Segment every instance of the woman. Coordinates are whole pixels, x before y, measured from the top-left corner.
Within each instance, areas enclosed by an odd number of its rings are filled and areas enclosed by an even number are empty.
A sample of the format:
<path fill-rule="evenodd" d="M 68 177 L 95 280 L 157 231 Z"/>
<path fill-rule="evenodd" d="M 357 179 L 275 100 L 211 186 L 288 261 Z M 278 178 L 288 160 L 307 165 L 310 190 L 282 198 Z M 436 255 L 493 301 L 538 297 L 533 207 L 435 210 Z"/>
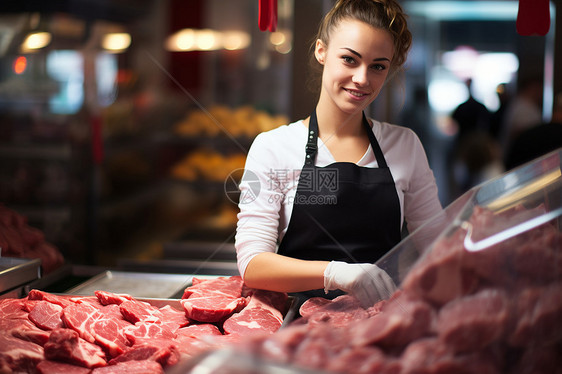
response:
<path fill-rule="evenodd" d="M 406 220 L 411 231 L 442 210 L 437 195 L 437 188 L 420 141 L 411 130 L 366 118 L 362 112 L 377 96 L 387 80 L 403 66 L 411 43 L 411 35 L 407 28 L 405 16 L 396 0 L 339 0 L 322 21 L 314 47 L 314 58 L 322 67 L 322 80 L 319 99 L 310 117 L 258 135 L 249 152 L 242 182 L 236 239 L 238 266 L 246 284 L 251 287 L 291 293 L 315 290 L 324 293 L 335 290 L 351 293 L 366 306 L 389 296 L 395 287 L 390 277 L 373 263 L 400 241 L 402 224 Z"/>

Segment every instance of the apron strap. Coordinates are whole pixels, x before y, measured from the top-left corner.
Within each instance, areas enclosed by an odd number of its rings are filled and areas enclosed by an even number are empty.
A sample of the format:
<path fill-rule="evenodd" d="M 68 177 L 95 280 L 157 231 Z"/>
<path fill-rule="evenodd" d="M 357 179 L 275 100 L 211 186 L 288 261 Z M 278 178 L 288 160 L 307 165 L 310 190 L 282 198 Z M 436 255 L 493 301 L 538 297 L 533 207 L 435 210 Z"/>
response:
<path fill-rule="evenodd" d="M 305 167 L 314 165 L 318 148 L 317 144 L 318 140 L 318 126 L 316 114 L 315 110 L 311 113 L 310 117 L 307 142 L 305 150 L 306 154 L 305 163 L 304 165 Z"/>
<path fill-rule="evenodd" d="M 375 155 L 379 168 L 388 168 L 387 164 L 382 151 L 379 144 L 367 119 L 363 111 L 363 118 L 362 122 L 365 128 L 370 141 L 371 146 Z"/>
<path fill-rule="evenodd" d="M 315 109 L 311 114 L 309 123 L 307 144 L 305 149 L 306 155 L 304 167 L 314 165 L 318 148 L 317 144 L 318 142 L 318 125 L 316 111 Z M 368 135 L 371 146 L 376 158 L 379 168 L 388 168 L 387 164 L 379 144 L 366 117 L 364 111 L 362 114 L 362 123 Z"/>

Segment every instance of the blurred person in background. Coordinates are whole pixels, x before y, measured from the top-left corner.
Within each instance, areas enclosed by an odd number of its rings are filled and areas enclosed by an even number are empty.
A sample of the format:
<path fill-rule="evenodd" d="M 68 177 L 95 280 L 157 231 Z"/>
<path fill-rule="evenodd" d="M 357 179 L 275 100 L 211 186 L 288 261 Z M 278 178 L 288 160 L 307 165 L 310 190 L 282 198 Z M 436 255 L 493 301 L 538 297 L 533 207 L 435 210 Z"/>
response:
<path fill-rule="evenodd" d="M 499 102 L 499 106 L 497 110 L 491 114 L 489 129 L 489 133 L 495 141 L 499 142 L 505 115 L 506 109 L 510 101 L 511 96 L 506 83 L 500 83 L 496 88 L 496 92 Z"/>
<path fill-rule="evenodd" d="M 480 102 L 473 97 L 472 79 L 467 79 L 465 83 L 468 90 L 469 98 L 455 109 L 451 115 L 457 129 L 456 137 L 449 155 L 450 190 L 452 200 L 472 187 L 497 174 L 501 159 L 495 142 L 490 134 L 490 128 L 491 114 L 485 105 Z"/>
<path fill-rule="evenodd" d="M 533 78 L 520 80 L 514 97 L 507 106 L 504 116 L 500 139 L 500 144 L 504 153 L 511 147 L 511 142 L 522 132 L 542 122 L 542 111 L 543 83 L 541 79 Z"/>
<path fill-rule="evenodd" d="M 562 91 L 555 97 L 553 108 L 551 121 L 533 126 L 523 131 L 513 139 L 506 153 L 505 162 L 505 169 L 509 170 L 557 149 L 562 147 Z"/>
<path fill-rule="evenodd" d="M 404 221 L 411 232 L 443 212 L 434 176 L 419 138 L 410 129 L 367 118 L 363 112 L 376 98 L 386 82 L 403 67 L 411 42 L 411 34 L 407 27 L 406 16 L 397 0 L 339 0 L 323 19 L 313 47 L 313 63 L 321 69 L 320 96 L 309 117 L 258 135 L 249 151 L 242 180 L 239 186 L 241 194 L 235 242 L 239 271 L 248 287 L 295 294 L 301 301 L 314 296 L 333 298 L 346 292 L 354 296 L 365 306 L 371 306 L 379 300 L 388 298 L 395 291 L 395 283 L 386 271 L 374 264 L 400 241 Z M 251 189 L 257 185 L 261 186 L 258 195 Z M 249 194 L 253 199 L 242 199 Z"/>

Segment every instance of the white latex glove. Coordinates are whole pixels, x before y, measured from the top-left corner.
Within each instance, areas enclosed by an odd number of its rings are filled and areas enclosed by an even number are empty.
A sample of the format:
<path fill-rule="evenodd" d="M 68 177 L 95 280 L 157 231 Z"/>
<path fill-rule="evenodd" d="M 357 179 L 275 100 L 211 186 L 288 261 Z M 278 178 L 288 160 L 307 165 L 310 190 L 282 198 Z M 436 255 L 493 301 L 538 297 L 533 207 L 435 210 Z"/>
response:
<path fill-rule="evenodd" d="M 338 289 L 348 293 L 356 297 L 365 308 L 372 306 L 377 302 L 383 299 L 387 299 L 397 288 L 393 281 L 387 273 L 376 265 L 367 263 L 353 264 L 337 261 L 331 261 L 325 270 L 324 275 L 324 288 L 325 292 Z"/>

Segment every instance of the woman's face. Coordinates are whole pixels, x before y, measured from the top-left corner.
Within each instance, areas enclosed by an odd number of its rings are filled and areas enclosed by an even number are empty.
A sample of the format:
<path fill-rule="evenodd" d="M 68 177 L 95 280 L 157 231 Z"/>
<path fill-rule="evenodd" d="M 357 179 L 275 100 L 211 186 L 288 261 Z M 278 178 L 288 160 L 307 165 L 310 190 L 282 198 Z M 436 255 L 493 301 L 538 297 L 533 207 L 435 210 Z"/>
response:
<path fill-rule="evenodd" d="M 316 44 L 315 53 L 317 60 L 324 65 L 322 79 L 321 100 L 330 100 L 342 111 L 346 113 L 354 113 L 367 107 L 378 95 L 385 81 L 389 71 L 394 50 L 393 39 L 388 31 L 375 28 L 363 22 L 345 18 L 331 33 L 329 47 L 319 40 Z"/>

